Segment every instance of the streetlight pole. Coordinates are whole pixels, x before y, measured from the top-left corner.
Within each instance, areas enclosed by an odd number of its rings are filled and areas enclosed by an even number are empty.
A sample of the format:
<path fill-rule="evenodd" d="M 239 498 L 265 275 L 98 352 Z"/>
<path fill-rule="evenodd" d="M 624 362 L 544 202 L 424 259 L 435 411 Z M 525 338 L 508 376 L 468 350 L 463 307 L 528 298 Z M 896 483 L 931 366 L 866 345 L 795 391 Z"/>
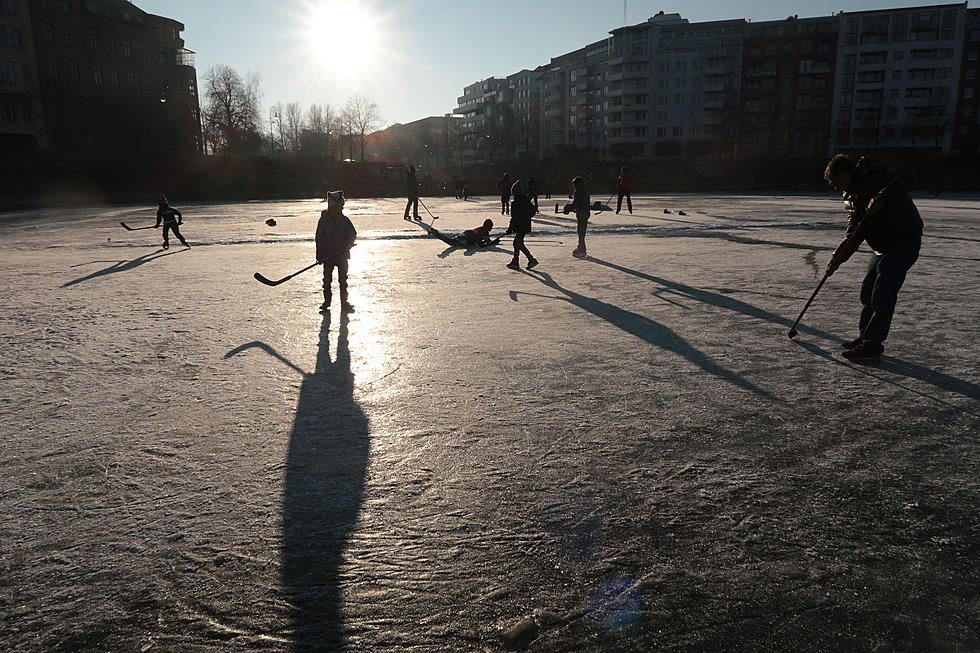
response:
<path fill-rule="evenodd" d="M 277 111 L 276 111 L 275 107 L 270 107 L 270 146 L 271 156 L 274 160 L 275 154 L 275 135 L 273 123 L 273 119 L 279 120 L 279 116 Z"/>

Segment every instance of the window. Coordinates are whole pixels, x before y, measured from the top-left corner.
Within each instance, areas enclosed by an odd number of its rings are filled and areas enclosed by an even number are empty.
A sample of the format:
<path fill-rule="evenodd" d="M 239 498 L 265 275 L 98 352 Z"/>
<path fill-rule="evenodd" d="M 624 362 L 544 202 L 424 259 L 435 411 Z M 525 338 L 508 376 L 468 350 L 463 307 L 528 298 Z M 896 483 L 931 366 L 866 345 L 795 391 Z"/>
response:
<path fill-rule="evenodd" d="M 43 37 L 45 41 L 53 41 L 53 26 L 50 24 L 44 24 L 43 29 Z"/>
<path fill-rule="evenodd" d="M 56 58 L 49 61 L 48 69 L 50 78 L 55 79 L 59 79 L 59 71 Z"/>
<path fill-rule="evenodd" d="M 128 57 L 132 56 L 132 52 L 131 41 L 127 39 L 123 39 L 123 48 L 124 56 Z"/>
<path fill-rule="evenodd" d="M 672 136 L 675 137 L 682 137 L 683 135 L 683 127 L 681 126 L 676 126 L 672 127 Z"/>
<path fill-rule="evenodd" d="M 71 79 L 74 81 L 79 81 L 80 77 L 78 63 L 75 61 L 70 61 L 69 64 Z"/>
<path fill-rule="evenodd" d="M 111 68 L 111 80 L 113 86 L 119 86 L 119 70 L 116 68 Z"/>
<path fill-rule="evenodd" d="M 167 62 L 167 56 L 165 48 L 160 48 L 159 51 L 160 59 L 160 63 L 166 64 Z M 571 88 L 574 90 L 574 87 Z M 574 92 L 571 94 L 574 95 Z"/>
<path fill-rule="evenodd" d="M 93 67 L 93 80 L 96 85 L 103 85 L 103 77 L 102 70 L 101 66 L 97 65 Z"/>
<path fill-rule="evenodd" d="M 65 44 L 69 46 L 74 46 L 73 32 L 71 28 L 65 28 Z"/>
<path fill-rule="evenodd" d="M 10 61 L 0 61 L 0 82 L 5 83 L 16 83 L 16 67 L 14 62 Z"/>
<path fill-rule="evenodd" d="M 111 36 L 106 36 L 106 52 L 110 54 L 114 54 L 115 50 L 114 49 L 114 38 Z"/>
<path fill-rule="evenodd" d="M 93 33 L 89 33 L 89 49 L 96 51 L 98 50 L 98 39 L 97 34 Z"/>
<path fill-rule="evenodd" d="M 131 88 L 136 88 L 136 74 L 130 71 L 127 75 L 127 85 Z"/>

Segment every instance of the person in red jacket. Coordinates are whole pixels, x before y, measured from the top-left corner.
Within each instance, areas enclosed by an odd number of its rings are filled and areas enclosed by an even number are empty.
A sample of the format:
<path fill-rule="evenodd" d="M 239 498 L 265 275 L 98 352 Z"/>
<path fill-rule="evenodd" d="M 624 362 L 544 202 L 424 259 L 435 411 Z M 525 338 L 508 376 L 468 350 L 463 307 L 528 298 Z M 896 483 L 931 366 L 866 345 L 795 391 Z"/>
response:
<path fill-rule="evenodd" d="M 620 213 L 622 206 L 622 201 L 625 196 L 629 213 L 632 214 L 631 191 L 632 182 L 626 167 L 622 167 L 620 175 L 618 179 L 618 196 L 616 214 Z"/>
<path fill-rule="evenodd" d="M 429 227 L 427 231 L 449 245 L 461 247 L 486 247 L 495 245 L 500 241 L 499 237 L 491 240 L 490 231 L 493 227 L 493 221 L 487 218 L 482 225 L 465 231 L 458 236 L 451 236 L 444 234 L 433 228 Z"/>

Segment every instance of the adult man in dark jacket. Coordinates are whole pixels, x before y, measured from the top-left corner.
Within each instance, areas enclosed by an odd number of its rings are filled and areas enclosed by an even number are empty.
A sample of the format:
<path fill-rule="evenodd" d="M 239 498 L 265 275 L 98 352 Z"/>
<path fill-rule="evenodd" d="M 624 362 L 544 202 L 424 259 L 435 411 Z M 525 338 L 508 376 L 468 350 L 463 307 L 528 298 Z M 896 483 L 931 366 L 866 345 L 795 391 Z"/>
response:
<path fill-rule="evenodd" d="M 419 220 L 418 206 L 419 202 L 419 191 L 416 173 L 414 165 L 410 165 L 406 177 L 406 191 L 408 198 L 404 214 L 404 219 L 409 220 L 413 219 L 417 221 Z M 412 212 L 412 217 L 410 217 L 410 208 Z"/>
<path fill-rule="evenodd" d="M 337 270 L 342 312 L 354 312 L 354 306 L 348 302 L 348 283 L 347 279 L 350 250 L 355 245 L 356 231 L 349 218 L 342 211 L 345 201 L 343 191 L 330 191 L 328 195 L 328 208 L 322 212 L 317 225 L 315 240 L 317 261 L 323 263 L 323 293 L 324 301 L 320 308 L 322 312 L 329 311 L 331 303 L 331 287 L 333 268 Z"/>
<path fill-rule="evenodd" d="M 899 292 L 908 271 L 918 258 L 924 225 L 910 194 L 911 170 L 898 164 L 888 167 L 863 156 L 856 164 L 844 154 L 837 154 L 828 165 L 823 176 L 833 188 L 842 192 L 848 216 L 848 224 L 844 240 L 835 252 L 826 270 L 830 275 L 856 251 L 863 240 L 875 251 L 861 287 L 862 310 L 859 323 L 860 334 L 857 339 L 844 343 L 843 357 L 856 362 L 877 362 L 884 349 L 883 343 L 888 334 Z"/>

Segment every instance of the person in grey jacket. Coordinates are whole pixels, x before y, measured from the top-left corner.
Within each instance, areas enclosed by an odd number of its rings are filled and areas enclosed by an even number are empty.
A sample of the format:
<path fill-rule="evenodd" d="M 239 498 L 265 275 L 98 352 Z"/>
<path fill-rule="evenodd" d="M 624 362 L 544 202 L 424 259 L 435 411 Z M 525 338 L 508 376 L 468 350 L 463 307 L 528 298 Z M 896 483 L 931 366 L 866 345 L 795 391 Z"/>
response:
<path fill-rule="evenodd" d="M 827 267 L 827 275 L 831 274 L 856 251 L 863 240 L 874 250 L 861 286 L 860 298 L 862 305 L 858 337 L 843 344 L 845 358 L 857 362 L 877 362 L 884 349 L 883 343 L 889 332 L 898 294 L 909 270 L 916 261 L 920 252 L 923 223 L 910 194 L 912 171 L 903 165 L 886 166 L 864 156 L 856 164 L 844 154 L 837 154 L 826 166 L 824 177 L 834 189 L 842 192 L 848 216 L 848 225 L 843 242 L 839 245 Z"/>
<path fill-rule="evenodd" d="M 354 312 L 354 307 L 348 300 L 348 269 L 350 254 L 350 249 L 354 246 L 357 234 L 356 230 L 348 217 L 342 211 L 345 201 L 342 190 L 328 192 L 327 196 L 328 208 L 322 212 L 317 225 L 315 240 L 317 261 L 323 263 L 323 293 L 324 301 L 320 308 L 324 312 L 329 311 L 331 303 L 331 288 L 333 269 L 336 267 L 341 300 L 341 308 L 343 312 Z"/>

